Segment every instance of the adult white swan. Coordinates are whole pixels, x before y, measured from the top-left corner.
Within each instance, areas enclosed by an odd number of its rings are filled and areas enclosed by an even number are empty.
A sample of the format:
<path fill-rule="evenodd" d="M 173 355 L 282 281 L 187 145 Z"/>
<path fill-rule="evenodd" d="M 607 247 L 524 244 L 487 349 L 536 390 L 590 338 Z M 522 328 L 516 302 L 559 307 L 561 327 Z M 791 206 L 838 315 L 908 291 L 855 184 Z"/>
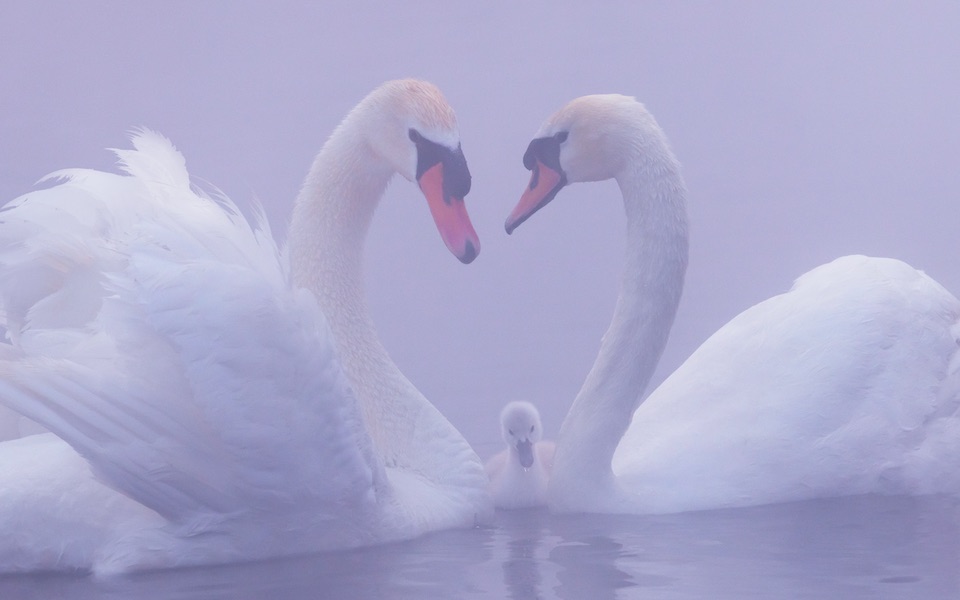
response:
<path fill-rule="evenodd" d="M 22 196 L 0 212 L 0 289 L 9 341 L 0 348 L 0 401 L 56 433 L 29 437 L 0 444 L 0 570 L 72 569 L 117 570 L 255 559 L 404 538 L 440 528 L 470 526 L 491 511 L 482 464 L 463 438 L 397 369 L 378 340 L 365 306 L 361 273 L 362 243 L 378 200 L 395 171 L 420 184 L 445 243 L 462 262 L 470 262 L 480 249 L 463 204 L 471 180 L 460 146 L 455 116 L 435 86 L 407 79 L 388 83 L 371 93 L 347 116 L 318 154 L 295 205 L 289 240 L 289 270 L 261 215 L 253 227 L 226 198 L 211 198 L 191 187 L 183 159 L 164 137 L 143 130 L 133 137 L 134 150 L 117 150 L 125 175 L 83 170 L 56 173 L 62 184 Z"/>
<path fill-rule="evenodd" d="M 750 308 L 716 332 L 638 408 L 641 396 L 665 345 L 682 290 L 688 247 L 685 189 L 679 166 L 654 118 L 634 99 L 616 94 L 577 98 L 550 118 L 530 144 L 523 162 L 532 172 L 531 183 L 505 224 L 508 233 L 549 202 L 566 183 L 616 178 L 623 196 L 627 223 L 626 266 L 612 322 L 604 337 L 598 357 L 561 427 L 548 495 L 551 506 L 562 511 L 665 512 L 762 504 L 816 497 L 877 492 L 914 494 L 957 491 L 960 478 L 960 421 L 958 417 L 960 302 L 928 276 L 896 260 L 853 256 L 841 258 L 801 276 L 790 291 Z"/>

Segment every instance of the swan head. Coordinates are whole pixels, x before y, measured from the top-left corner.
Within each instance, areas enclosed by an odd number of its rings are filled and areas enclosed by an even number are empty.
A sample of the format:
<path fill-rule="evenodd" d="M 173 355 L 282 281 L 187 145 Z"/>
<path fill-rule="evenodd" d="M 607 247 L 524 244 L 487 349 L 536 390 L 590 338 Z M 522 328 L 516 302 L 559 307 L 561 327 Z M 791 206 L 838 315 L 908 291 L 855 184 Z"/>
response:
<path fill-rule="evenodd" d="M 528 146 L 523 158 L 523 164 L 531 173 L 530 183 L 504 225 L 508 234 L 553 199 L 562 188 L 570 183 L 596 181 L 618 177 L 623 170 L 646 151 L 661 152 L 665 142 L 664 136 L 653 118 L 643 105 L 631 97 L 617 94 L 583 96 L 573 100 L 550 117 L 542 126 Z"/>
<path fill-rule="evenodd" d="M 446 246 L 463 263 L 471 263 L 480 250 L 479 240 L 466 211 L 464 199 L 471 186 L 471 176 L 461 146 L 456 115 L 437 87 L 427 82 L 409 79 L 386 82 L 370 94 L 355 110 L 364 117 L 359 119 L 366 142 L 373 152 L 393 170 L 411 182 L 417 182 L 428 203 L 432 216 Z"/>
<path fill-rule="evenodd" d="M 530 468 L 534 462 L 534 446 L 542 437 L 542 427 L 538 410 L 533 404 L 523 401 L 516 401 L 506 404 L 501 413 L 501 432 L 504 440 L 509 447 L 511 458 L 515 457 L 523 468 Z"/>

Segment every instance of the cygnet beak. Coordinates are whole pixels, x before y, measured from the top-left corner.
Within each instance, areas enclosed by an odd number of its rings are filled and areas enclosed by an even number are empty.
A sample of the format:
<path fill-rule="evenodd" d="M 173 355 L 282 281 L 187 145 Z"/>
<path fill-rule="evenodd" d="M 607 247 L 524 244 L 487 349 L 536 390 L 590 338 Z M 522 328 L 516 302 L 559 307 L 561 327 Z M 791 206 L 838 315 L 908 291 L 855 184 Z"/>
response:
<path fill-rule="evenodd" d="M 528 440 L 522 440 L 517 442 L 517 447 L 519 459 L 521 466 L 526 469 L 532 466 L 534 461 L 533 448 L 533 444 Z"/>

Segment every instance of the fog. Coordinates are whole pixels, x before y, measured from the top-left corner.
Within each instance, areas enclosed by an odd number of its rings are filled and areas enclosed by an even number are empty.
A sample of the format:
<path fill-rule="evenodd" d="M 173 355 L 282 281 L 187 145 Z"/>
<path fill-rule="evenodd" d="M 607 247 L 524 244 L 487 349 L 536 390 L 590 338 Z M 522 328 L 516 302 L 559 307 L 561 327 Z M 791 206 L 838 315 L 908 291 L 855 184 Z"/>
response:
<path fill-rule="evenodd" d="M 936 2 L 448 2 L 353 2 L 338 6 L 301 2 L 14 2 L 4 1 L 0 54 L 0 197 L 4 202 L 28 191 L 41 176 L 64 167 L 113 168 L 108 147 L 125 147 L 130 128 L 143 125 L 168 135 L 185 155 L 191 174 L 222 189 L 241 205 L 255 197 L 265 204 L 276 233 L 283 238 L 294 197 L 316 151 L 345 113 L 371 89 L 388 79 L 411 76 L 436 82 L 457 111 L 464 149 L 474 180 L 466 203 L 483 245 L 478 260 L 464 267 L 445 250 L 417 187 L 398 178 L 388 190 L 370 234 L 366 263 L 369 300 L 383 341 L 404 372 L 486 457 L 497 449 L 497 413 L 506 400 L 527 399 L 540 405 L 547 431 L 555 433 L 594 358 L 616 298 L 624 242 L 622 205 L 614 183 L 571 185 L 550 205 L 508 237 L 502 225 L 529 178 L 520 160 L 528 141 L 548 114 L 581 94 L 615 92 L 637 96 L 658 119 L 682 164 L 689 191 L 691 257 L 683 301 L 654 386 L 721 325 L 748 306 L 782 291 L 802 272 L 846 253 L 899 257 L 960 293 L 960 167 L 960 2 Z"/>

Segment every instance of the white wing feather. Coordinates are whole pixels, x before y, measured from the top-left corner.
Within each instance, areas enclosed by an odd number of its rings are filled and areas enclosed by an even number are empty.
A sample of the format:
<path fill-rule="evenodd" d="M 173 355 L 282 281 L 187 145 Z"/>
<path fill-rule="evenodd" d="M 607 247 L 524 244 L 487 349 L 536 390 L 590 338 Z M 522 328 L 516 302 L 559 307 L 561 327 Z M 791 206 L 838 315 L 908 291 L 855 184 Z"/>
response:
<path fill-rule="evenodd" d="M 135 151 L 116 151 L 131 177 L 88 171 L 61 172 L 62 184 L 24 196 L 1 211 L 0 278 L 9 338 L 19 358 L 0 361 L 0 401 L 44 425 L 79 451 L 104 481 L 174 522 L 186 523 L 215 514 L 225 518 L 252 511 L 295 511 L 372 503 L 382 474 L 321 311 L 307 292 L 291 290 L 283 260 L 257 208 L 258 229 L 252 228 L 229 199 L 213 199 L 191 188 L 181 155 L 162 136 L 143 130 L 134 137 Z"/>

